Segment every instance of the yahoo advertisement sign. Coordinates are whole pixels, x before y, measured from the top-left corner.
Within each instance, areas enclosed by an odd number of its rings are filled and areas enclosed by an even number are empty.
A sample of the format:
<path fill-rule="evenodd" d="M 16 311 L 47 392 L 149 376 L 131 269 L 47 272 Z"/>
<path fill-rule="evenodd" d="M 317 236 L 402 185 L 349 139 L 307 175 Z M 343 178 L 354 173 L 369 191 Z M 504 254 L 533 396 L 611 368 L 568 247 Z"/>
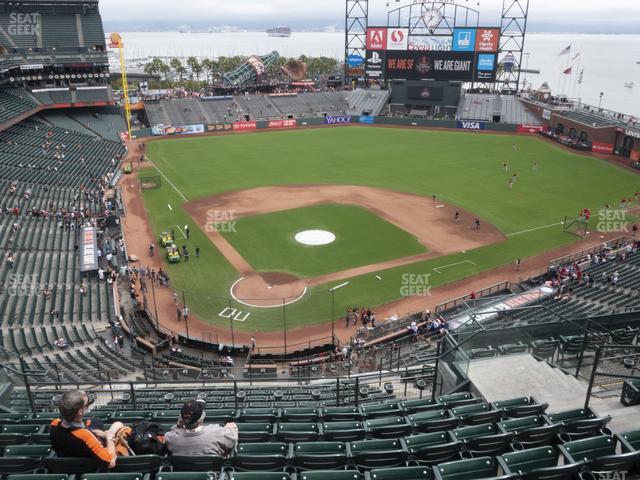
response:
<path fill-rule="evenodd" d="M 338 116 L 326 116 L 325 119 L 325 124 L 331 125 L 340 124 L 348 124 L 352 122 L 352 116 L 350 115 L 342 115 Z"/>

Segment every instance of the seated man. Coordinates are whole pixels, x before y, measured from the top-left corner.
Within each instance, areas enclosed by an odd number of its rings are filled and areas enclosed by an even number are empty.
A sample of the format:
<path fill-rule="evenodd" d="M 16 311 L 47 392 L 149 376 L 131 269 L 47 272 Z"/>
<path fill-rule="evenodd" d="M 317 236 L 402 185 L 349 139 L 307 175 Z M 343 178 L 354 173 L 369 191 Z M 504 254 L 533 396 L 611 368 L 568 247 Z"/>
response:
<path fill-rule="evenodd" d="M 226 457 L 237 446 L 238 438 L 238 429 L 235 423 L 228 423 L 223 427 L 216 424 L 204 425 L 205 413 L 205 402 L 201 400 L 191 400 L 183 405 L 177 424 L 165 434 L 165 442 L 168 449 L 172 454 L 181 455 L 202 455 L 211 454 Z"/>
<path fill-rule="evenodd" d="M 50 431 L 51 447 L 59 457 L 86 457 L 95 461 L 98 469 L 113 468 L 116 462 L 116 447 L 114 441 L 115 433 L 124 425 L 120 422 L 114 422 L 106 432 L 94 427 L 90 430 L 86 425 L 83 418 L 89 407 L 92 403 L 85 392 L 80 390 L 73 390 L 63 393 L 58 405 L 61 417 L 51 422 Z"/>

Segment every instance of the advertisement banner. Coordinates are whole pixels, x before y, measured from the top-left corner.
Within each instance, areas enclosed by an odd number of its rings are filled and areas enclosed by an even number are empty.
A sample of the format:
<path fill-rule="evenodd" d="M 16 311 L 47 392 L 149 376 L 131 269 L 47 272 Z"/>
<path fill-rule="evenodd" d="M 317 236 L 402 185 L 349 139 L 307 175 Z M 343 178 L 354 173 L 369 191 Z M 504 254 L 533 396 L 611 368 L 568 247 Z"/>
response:
<path fill-rule="evenodd" d="M 352 115 L 340 115 L 338 116 L 328 116 L 324 117 L 325 123 L 326 124 L 332 125 L 339 124 L 347 124 L 351 123 L 352 119 Z"/>
<path fill-rule="evenodd" d="M 614 149 L 614 145 L 612 144 L 605 143 L 599 142 L 592 142 L 592 151 L 594 152 L 608 154 L 612 154 Z"/>
<path fill-rule="evenodd" d="M 170 126 L 161 125 L 157 125 L 152 128 L 152 135 L 157 136 L 180 135 L 184 135 L 204 133 L 205 129 L 203 124 L 196 125 Z"/>
<path fill-rule="evenodd" d="M 476 29 L 472 28 L 455 28 L 453 35 L 453 51 L 458 52 L 471 52 L 475 51 L 476 41 Z"/>
<path fill-rule="evenodd" d="M 356 54 L 352 54 L 347 57 L 347 66 L 353 68 L 363 64 L 365 60 L 362 56 Z"/>
<path fill-rule="evenodd" d="M 359 122 L 365 124 L 374 124 L 375 120 L 373 116 L 367 115 L 361 115 L 359 118 Z"/>
<path fill-rule="evenodd" d="M 210 132 L 215 131 L 219 132 L 220 131 L 228 131 L 232 130 L 232 124 L 211 124 L 207 126 L 207 130 Z"/>
<path fill-rule="evenodd" d="M 546 120 L 550 120 L 551 118 L 551 110 L 547 109 L 543 109 L 542 114 L 542 118 Z"/>
<path fill-rule="evenodd" d="M 476 37 L 475 50 L 478 52 L 497 52 L 499 47 L 500 33 L 500 28 L 478 28 L 476 32 Z"/>
<path fill-rule="evenodd" d="M 625 129 L 624 132 L 625 135 L 636 139 L 640 139 L 640 131 L 628 129 Z"/>
<path fill-rule="evenodd" d="M 387 50 L 407 50 L 408 46 L 409 28 L 389 28 L 387 35 Z"/>
<path fill-rule="evenodd" d="M 479 81 L 491 82 L 495 80 L 497 67 L 497 54 L 493 53 L 478 53 L 476 60 L 476 64 L 475 79 Z"/>
<path fill-rule="evenodd" d="M 367 50 L 366 55 L 365 70 L 365 74 L 366 78 L 371 79 L 380 79 L 384 78 L 384 67 L 385 51 Z"/>
<path fill-rule="evenodd" d="M 427 51 L 452 51 L 452 39 L 450 36 L 446 37 L 442 36 L 410 36 L 408 40 L 408 50 Z"/>
<path fill-rule="evenodd" d="M 457 128 L 459 129 L 472 130 L 485 130 L 486 126 L 484 122 L 464 121 L 457 121 Z"/>
<path fill-rule="evenodd" d="M 386 50 L 387 46 L 387 27 L 381 27 L 377 28 L 367 28 L 366 45 L 366 50 Z"/>
<path fill-rule="evenodd" d="M 634 151 L 636 150 L 630 152 L 630 159 L 633 161 L 637 162 L 640 161 L 640 151 Z"/>
<path fill-rule="evenodd" d="M 94 271 L 98 269 L 97 236 L 97 232 L 95 227 L 83 227 L 81 232 L 80 251 L 80 271 L 84 273 L 85 272 Z"/>
<path fill-rule="evenodd" d="M 297 125 L 297 120 L 295 119 L 285 119 L 283 120 L 273 120 L 269 121 L 268 126 L 268 128 L 276 129 L 279 128 L 295 128 Z"/>
<path fill-rule="evenodd" d="M 544 126 L 538 125 L 518 125 L 517 128 L 517 133 L 536 133 L 540 132 L 544 130 Z"/>
<path fill-rule="evenodd" d="M 473 79 L 474 53 L 435 51 L 428 52 L 420 51 L 388 51 L 386 55 L 385 65 L 386 69 L 385 76 L 389 79 L 399 79 L 418 80 L 422 79 L 471 81 Z"/>
<path fill-rule="evenodd" d="M 254 121 L 245 121 L 241 122 L 234 122 L 233 125 L 233 130 L 236 131 L 245 131 L 256 130 L 257 126 L 256 122 Z"/>

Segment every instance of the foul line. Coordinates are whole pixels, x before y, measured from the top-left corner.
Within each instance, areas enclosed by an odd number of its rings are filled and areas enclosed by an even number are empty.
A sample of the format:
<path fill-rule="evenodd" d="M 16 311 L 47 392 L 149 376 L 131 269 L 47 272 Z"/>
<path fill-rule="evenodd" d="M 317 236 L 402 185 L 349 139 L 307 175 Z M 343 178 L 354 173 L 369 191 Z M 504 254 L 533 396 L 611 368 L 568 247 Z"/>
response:
<path fill-rule="evenodd" d="M 508 234 L 505 236 L 509 237 L 518 235 L 531 232 L 548 228 L 556 226 L 563 225 L 563 221 L 558 223 L 552 224 L 540 227 L 530 229 L 517 232 Z"/>
<path fill-rule="evenodd" d="M 179 225 L 172 225 L 173 228 L 173 226 L 177 227 L 183 236 L 183 239 L 187 239 L 188 238 L 185 233 L 181 228 Z"/>
<path fill-rule="evenodd" d="M 470 263 L 475 266 L 477 264 L 470 260 L 465 260 L 463 261 L 462 261 L 443 266 L 432 269 L 439 274 L 441 274 L 440 270 L 459 265 L 467 263 Z"/>
<path fill-rule="evenodd" d="M 151 160 L 148 160 L 151 164 L 170 185 L 182 198 L 185 202 L 188 202 L 188 200 L 182 193 L 169 179 Z"/>

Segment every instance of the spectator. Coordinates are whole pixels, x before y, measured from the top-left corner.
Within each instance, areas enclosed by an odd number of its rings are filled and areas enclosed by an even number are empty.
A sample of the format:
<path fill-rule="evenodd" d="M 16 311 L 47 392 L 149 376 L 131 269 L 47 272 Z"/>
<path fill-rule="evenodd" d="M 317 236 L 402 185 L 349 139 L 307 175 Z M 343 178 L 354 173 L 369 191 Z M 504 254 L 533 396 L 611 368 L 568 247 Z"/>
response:
<path fill-rule="evenodd" d="M 228 423 L 223 427 L 216 424 L 204 425 L 205 413 L 205 403 L 201 400 L 191 400 L 183 405 L 180 416 L 177 423 L 170 431 L 165 434 L 165 441 L 168 449 L 172 454 L 181 455 L 216 455 L 226 458 L 237 445 L 238 441 L 238 429 L 235 423 Z"/>
<path fill-rule="evenodd" d="M 100 427 L 100 422 L 90 422 L 95 426 L 91 429 L 86 427 L 83 418 L 92 402 L 84 391 L 78 390 L 72 390 L 64 393 L 61 398 L 58 405 L 61 418 L 56 419 L 51 422 L 50 431 L 51 446 L 58 456 L 65 457 L 84 457 L 94 460 L 99 468 L 114 468 L 116 461 L 116 449 L 114 438 L 117 431 L 124 426 L 121 422 L 114 422 L 106 432 L 96 427 Z"/>

